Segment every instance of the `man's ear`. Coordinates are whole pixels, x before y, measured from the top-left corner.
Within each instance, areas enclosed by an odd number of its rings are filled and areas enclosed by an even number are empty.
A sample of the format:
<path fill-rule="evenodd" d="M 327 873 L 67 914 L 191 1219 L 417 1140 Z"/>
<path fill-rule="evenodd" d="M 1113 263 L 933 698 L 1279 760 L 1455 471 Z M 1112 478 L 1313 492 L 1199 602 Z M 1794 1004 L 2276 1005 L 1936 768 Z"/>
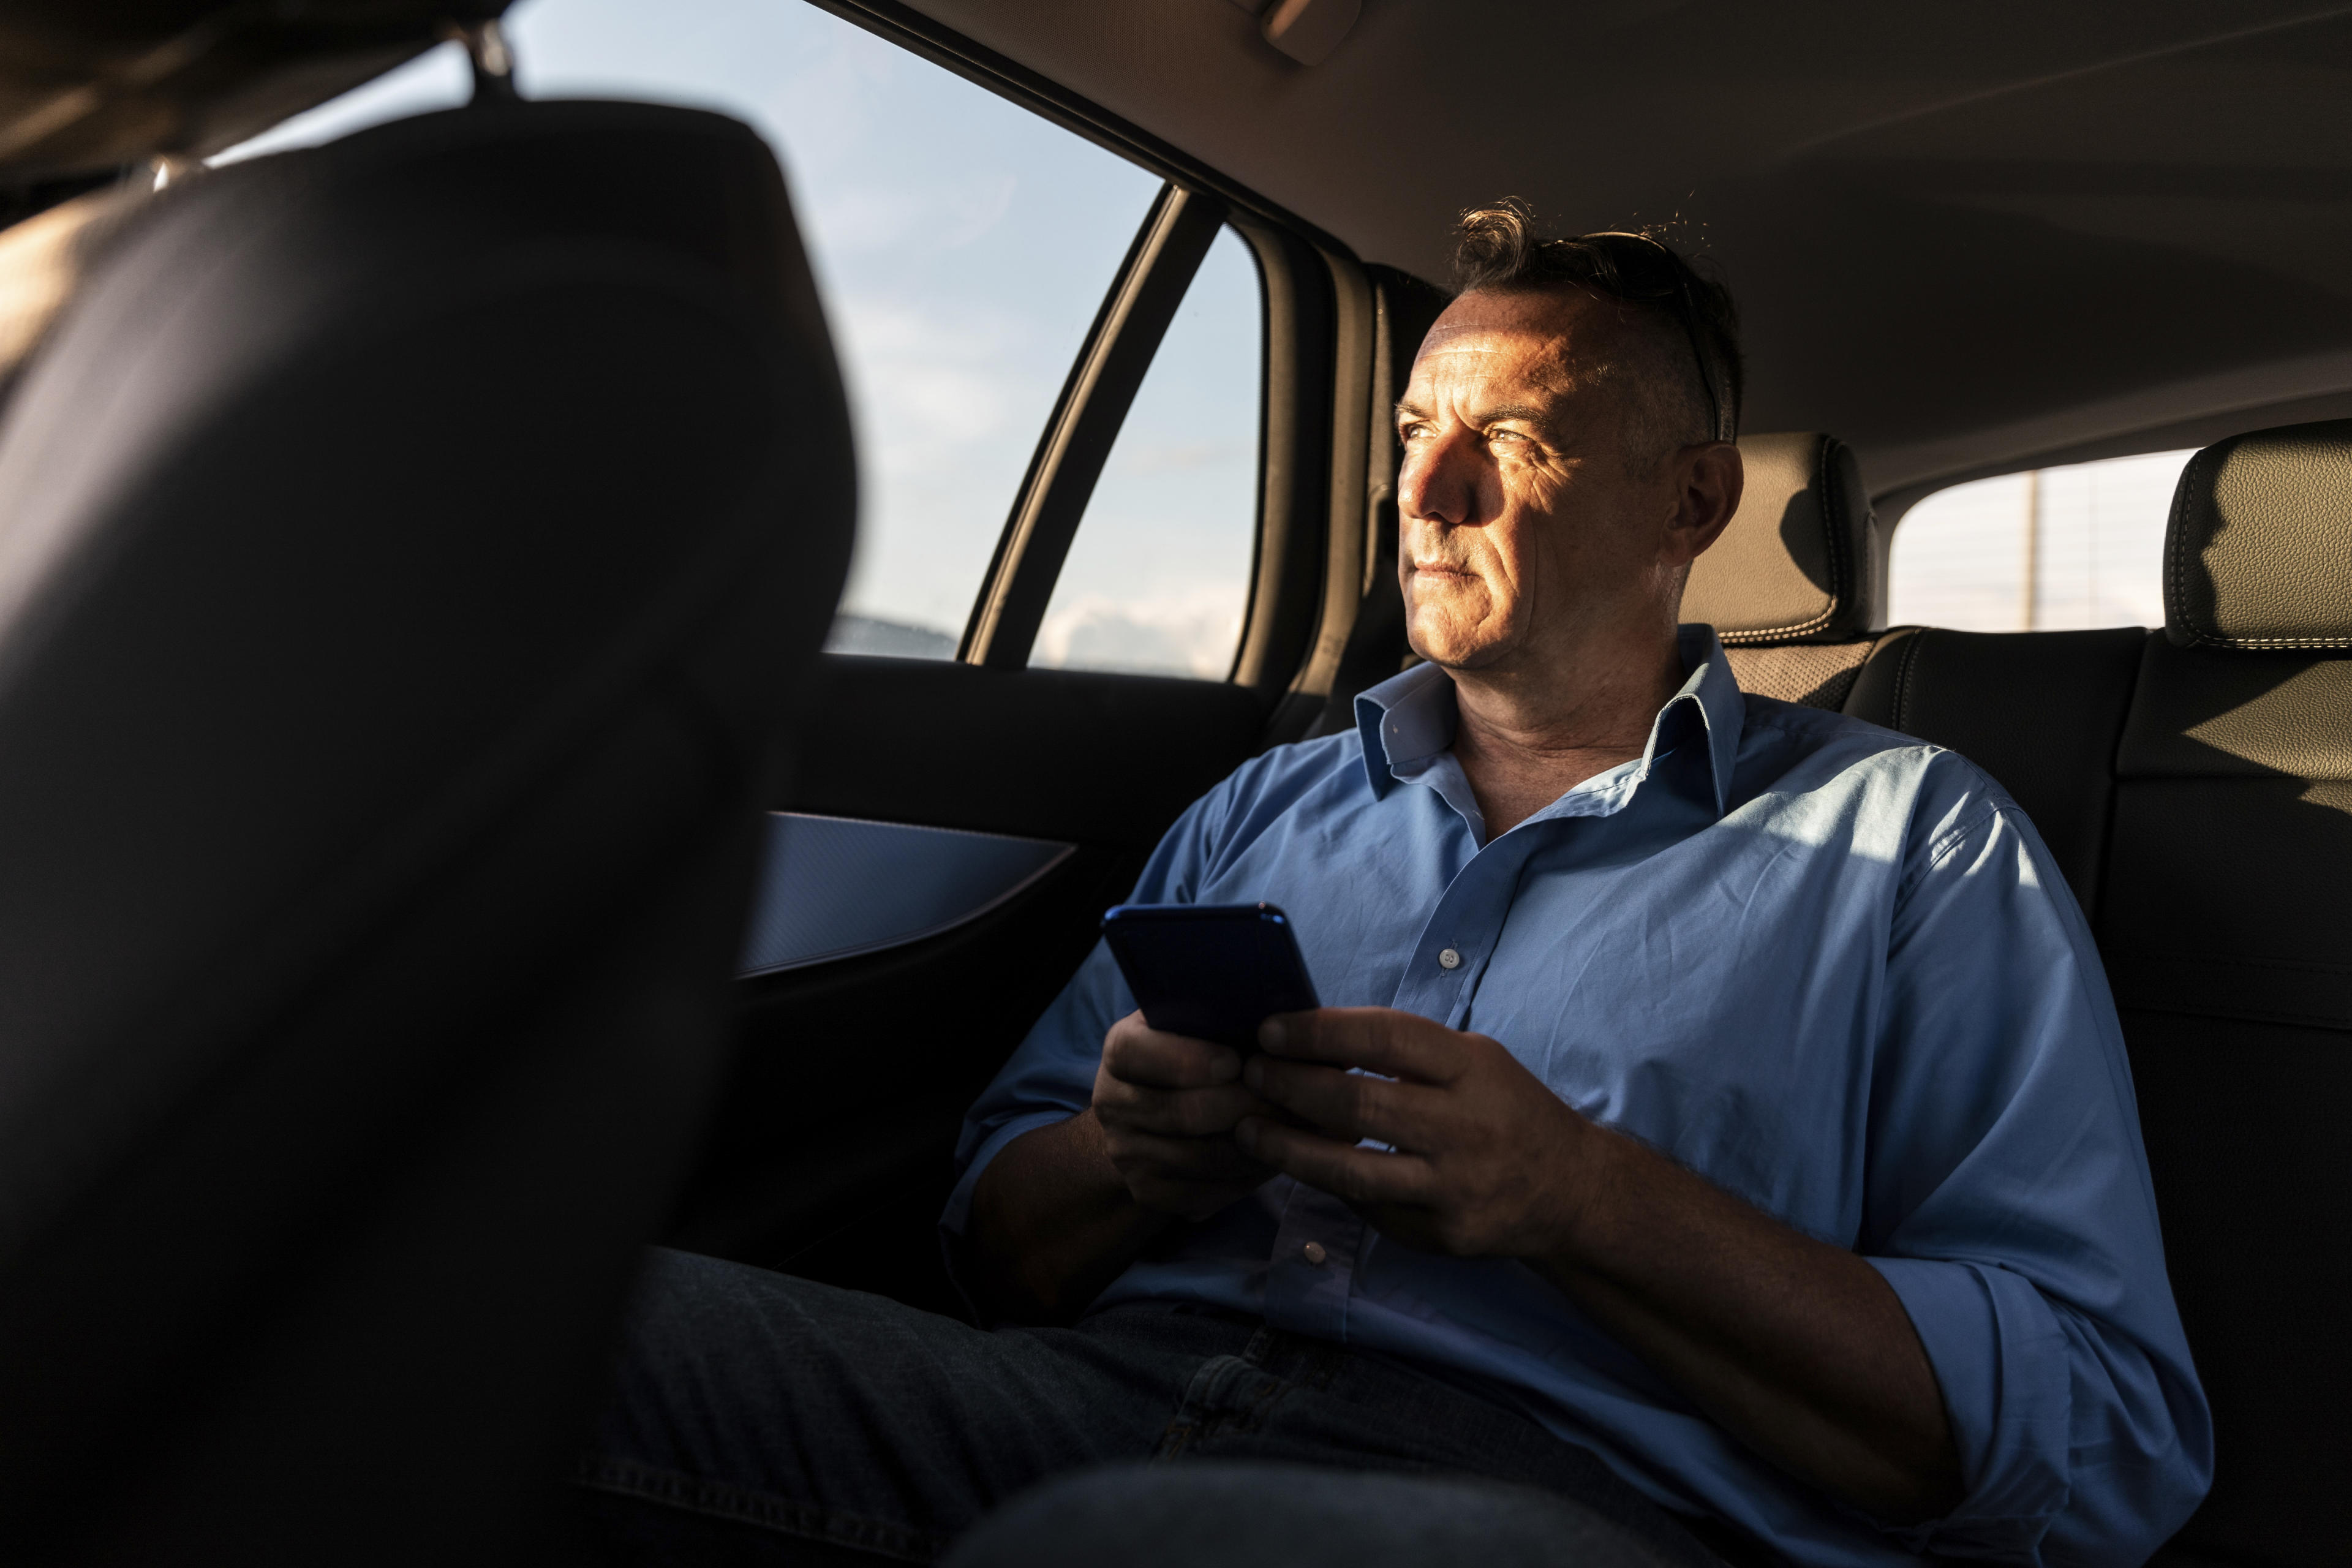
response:
<path fill-rule="evenodd" d="M 1685 567 L 1717 541 L 1737 514 L 1744 488 L 1744 463 L 1736 444 L 1717 440 L 1684 448 L 1672 458 L 1677 485 L 1677 510 L 1668 531 L 1669 558 Z"/>

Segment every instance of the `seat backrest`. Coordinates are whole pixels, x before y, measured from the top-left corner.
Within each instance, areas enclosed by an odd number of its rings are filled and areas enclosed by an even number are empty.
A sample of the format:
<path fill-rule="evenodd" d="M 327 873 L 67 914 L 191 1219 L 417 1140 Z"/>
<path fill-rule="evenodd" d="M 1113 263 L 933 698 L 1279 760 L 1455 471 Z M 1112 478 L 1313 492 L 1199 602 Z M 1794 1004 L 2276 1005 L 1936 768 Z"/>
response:
<path fill-rule="evenodd" d="M 2352 1288 L 2352 1163 L 2344 1158 L 2352 1115 L 2352 420 L 2252 432 L 2204 449 L 2183 470 L 2167 534 L 2165 633 L 2147 642 L 2116 760 L 2114 823 L 2096 926 L 2128 1042 L 2179 1304 L 2216 1420 L 2216 1485 L 2176 1544 L 2227 1562 L 2315 1567 L 2341 1563 L 2352 1537 L 2352 1349 L 2342 1322 Z"/>
<path fill-rule="evenodd" d="M 1874 650 L 1843 705 L 1846 712 L 1957 751 L 1986 770 L 2014 797 L 2040 831 L 2083 909 L 2094 912 L 2098 905 L 2112 809 L 2114 761 L 2148 632 L 2137 627 L 2035 633 L 1970 633 L 1940 628 L 1904 627 L 1889 632 Z"/>
<path fill-rule="evenodd" d="M 617 1304 L 680 1170 L 724 1050 L 730 978 L 783 720 L 844 576 L 854 507 L 845 406 L 814 289 L 773 158 L 744 126 L 691 110 L 583 102 L 459 110 L 204 175 L 163 192 L 125 224 L 43 334 L 0 419 L 0 1531 L 12 1562 L 506 1563 L 530 1557 L 594 1395 Z"/>
<path fill-rule="evenodd" d="M 2168 628 L 2008 634 L 1916 630 L 1894 634 L 1864 670 L 1847 710 L 1961 752 L 2003 783 L 2033 819 L 2091 916 L 2125 1027 L 2177 1299 L 2215 1419 L 2216 1478 L 2211 1496 L 2168 1550 L 2165 1561 L 2318 1567 L 2339 1563 L 2352 1534 L 2352 1492 L 2341 1479 L 2352 1405 L 2352 1358 L 2336 1321 L 2352 1282 L 2352 1177 L 2340 1155 L 2352 1100 L 2352 422 L 2257 432 L 2208 447 L 2183 470 L 2168 528 L 2165 569 Z"/>
<path fill-rule="evenodd" d="M 1692 566 L 1683 599 L 1682 620 L 1714 625 L 1742 689 L 1811 706 L 1839 708 L 1878 637 L 1885 569 L 1868 496 L 1851 448 L 1822 432 L 1745 435 L 1738 443 L 1747 476 L 1740 507 L 1723 534 Z"/>

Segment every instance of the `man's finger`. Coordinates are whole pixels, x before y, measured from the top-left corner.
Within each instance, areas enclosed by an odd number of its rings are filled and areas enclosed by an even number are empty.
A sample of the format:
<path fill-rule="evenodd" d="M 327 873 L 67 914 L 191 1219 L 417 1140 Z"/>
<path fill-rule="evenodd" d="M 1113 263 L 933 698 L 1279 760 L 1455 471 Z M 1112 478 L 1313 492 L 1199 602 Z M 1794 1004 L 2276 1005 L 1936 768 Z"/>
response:
<path fill-rule="evenodd" d="M 1419 1155 L 1363 1149 L 1308 1131 L 1287 1127 L 1266 1118 L 1250 1117 L 1237 1126 L 1235 1137 L 1240 1149 L 1262 1163 L 1353 1205 L 1426 1204 L 1434 1189 L 1434 1175 L 1427 1161 Z"/>
<path fill-rule="evenodd" d="M 1112 1075 L 1128 1082 L 1165 1089 L 1202 1088 L 1237 1080 L 1242 1063 L 1239 1053 L 1221 1045 L 1150 1029 L 1138 1012 L 1115 1024 L 1106 1038 L 1103 1061 Z"/>
<path fill-rule="evenodd" d="M 1123 1133 L 1117 1141 L 1114 1158 L 1122 1167 L 1148 1165 L 1160 1179 L 1201 1184 L 1227 1184 L 1238 1179 L 1265 1176 L 1265 1166 L 1241 1148 L 1233 1138 L 1186 1138 L 1132 1131 Z"/>
<path fill-rule="evenodd" d="M 1265 1100 L 1240 1082 L 1192 1089 L 1160 1089 L 1136 1085 L 1115 1079 L 1094 1097 L 1097 1115 L 1137 1129 L 1173 1136 L 1198 1138 L 1226 1133 L 1245 1115 L 1265 1113 L 1269 1108 Z"/>
<path fill-rule="evenodd" d="M 1261 1026 L 1259 1039 L 1265 1051 L 1283 1058 L 1367 1070 L 1437 1084 L 1452 1082 L 1466 1067 L 1462 1035 L 1429 1019 L 1391 1008 L 1326 1008 L 1273 1016 Z"/>
<path fill-rule="evenodd" d="M 1245 1065 L 1244 1083 L 1268 1102 L 1284 1109 L 1325 1131 L 1351 1141 L 1370 1138 L 1414 1151 L 1432 1152 L 1434 1141 L 1434 1119 L 1443 1109 L 1442 1091 L 1426 1085 L 1348 1072 L 1340 1068 L 1260 1055 Z"/>

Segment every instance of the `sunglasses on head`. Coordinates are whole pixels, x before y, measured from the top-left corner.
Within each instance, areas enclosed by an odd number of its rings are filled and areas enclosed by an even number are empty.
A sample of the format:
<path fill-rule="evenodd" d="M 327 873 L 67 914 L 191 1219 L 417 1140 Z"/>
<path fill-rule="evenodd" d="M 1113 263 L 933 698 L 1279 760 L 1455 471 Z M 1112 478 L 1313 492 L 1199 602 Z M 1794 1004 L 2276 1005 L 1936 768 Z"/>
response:
<path fill-rule="evenodd" d="M 1604 231 L 1577 237 L 1575 243 L 1634 242 L 1640 249 L 1614 243 L 1608 245 L 1622 273 L 1629 270 L 1623 263 L 1633 256 L 1641 256 L 1664 268 L 1672 281 L 1671 288 L 1660 287 L 1655 291 L 1658 298 L 1673 297 L 1693 353 L 1709 406 L 1710 425 L 1716 440 L 1735 440 L 1727 388 L 1718 389 L 1714 365 L 1705 350 L 1695 301 L 1690 291 L 1686 268 L 1677 256 L 1662 242 L 1649 235 L 1624 231 Z"/>

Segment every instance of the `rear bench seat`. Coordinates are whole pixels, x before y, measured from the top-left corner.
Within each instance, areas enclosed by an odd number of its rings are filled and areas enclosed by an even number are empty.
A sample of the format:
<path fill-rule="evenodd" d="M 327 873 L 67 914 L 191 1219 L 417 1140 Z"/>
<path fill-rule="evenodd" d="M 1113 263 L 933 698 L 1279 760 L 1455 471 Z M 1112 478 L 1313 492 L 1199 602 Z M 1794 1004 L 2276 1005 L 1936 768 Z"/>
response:
<path fill-rule="evenodd" d="M 1843 705 L 1848 711 L 1961 752 L 2000 781 L 2034 819 L 2090 917 L 2103 949 L 2128 1044 L 2178 1301 L 2216 1418 L 2217 1479 L 2210 1498 L 2158 1561 L 2314 1568 L 2352 1563 L 2352 420 L 2254 432 L 2205 449 L 2182 475 L 2165 549 L 2166 629 L 1995 635 L 1906 628 L 1878 638 Z"/>

